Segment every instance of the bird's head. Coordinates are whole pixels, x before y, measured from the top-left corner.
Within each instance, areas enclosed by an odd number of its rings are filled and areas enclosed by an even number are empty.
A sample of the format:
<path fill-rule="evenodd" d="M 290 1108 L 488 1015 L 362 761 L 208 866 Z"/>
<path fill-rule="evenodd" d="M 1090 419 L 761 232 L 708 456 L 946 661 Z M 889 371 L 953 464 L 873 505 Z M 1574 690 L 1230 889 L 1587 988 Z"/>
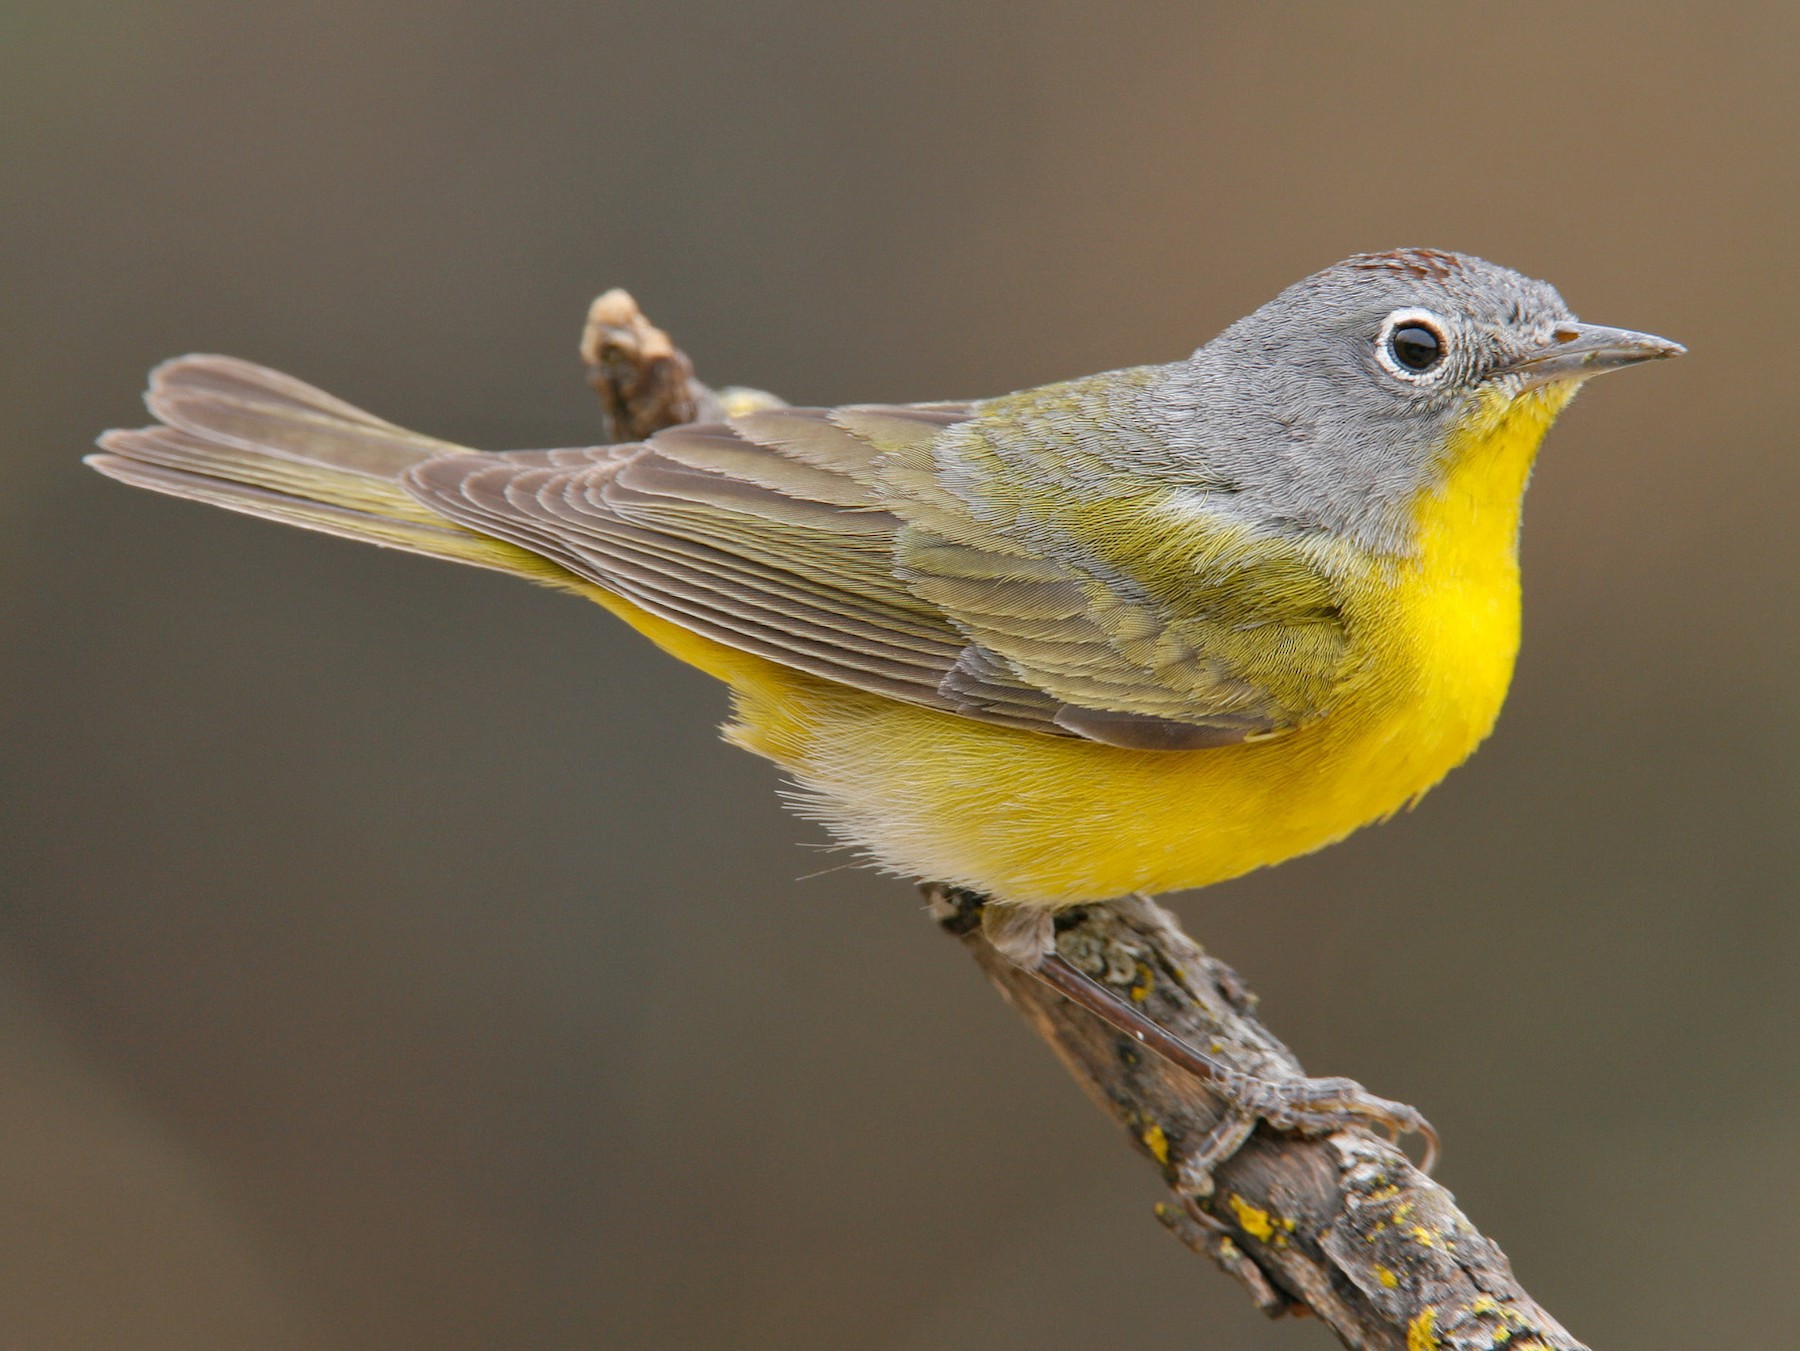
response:
<path fill-rule="evenodd" d="M 1584 381 L 1602 372 L 1683 353 L 1681 345 L 1649 334 L 1580 323 L 1551 285 L 1470 256 L 1424 249 L 1403 249 L 1352 257 L 1299 282 L 1235 324 L 1176 369 L 1177 395 L 1211 471 L 1224 470 L 1260 514 L 1276 522 L 1349 533 L 1371 547 L 1403 551 L 1411 503 L 1479 456 L 1505 454 L 1516 458 L 1519 489 L 1544 431 Z"/>

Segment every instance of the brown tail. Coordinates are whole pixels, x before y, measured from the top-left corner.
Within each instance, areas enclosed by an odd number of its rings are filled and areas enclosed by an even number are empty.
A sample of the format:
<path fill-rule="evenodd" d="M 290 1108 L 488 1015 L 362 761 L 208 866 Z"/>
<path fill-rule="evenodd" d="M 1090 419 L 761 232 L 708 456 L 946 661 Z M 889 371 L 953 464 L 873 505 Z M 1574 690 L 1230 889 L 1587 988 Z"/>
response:
<path fill-rule="evenodd" d="M 154 369 L 145 401 L 160 425 L 105 433 L 86 462 L 110 477 L 139 487 L 375 544 L 532 576 L 552 583 L 573 580 L 548 560 L 447 521 L 408 494 L 398 482 L 406 470 L 429 459 L 482 453 L 399 428 L 301 382 L 258 365 L 224 356 L 192 355 L 171 360 Z"/>

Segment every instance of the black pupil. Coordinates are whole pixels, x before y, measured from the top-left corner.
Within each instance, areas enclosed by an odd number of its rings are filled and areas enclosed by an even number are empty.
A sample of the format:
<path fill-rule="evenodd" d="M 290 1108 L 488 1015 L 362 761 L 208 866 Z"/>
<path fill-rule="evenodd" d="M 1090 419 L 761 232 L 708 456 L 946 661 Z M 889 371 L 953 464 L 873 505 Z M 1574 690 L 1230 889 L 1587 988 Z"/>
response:
<path fill-rule="evenodd" d="M 1440 339 L 1434 331 L 1421 325 L 1408 325 L 1394 330 L 1390 340 L 1393 353 L 1400 364 L 1411 370 L 1424 371 L 1436 364 L 1441 356 Z"/>

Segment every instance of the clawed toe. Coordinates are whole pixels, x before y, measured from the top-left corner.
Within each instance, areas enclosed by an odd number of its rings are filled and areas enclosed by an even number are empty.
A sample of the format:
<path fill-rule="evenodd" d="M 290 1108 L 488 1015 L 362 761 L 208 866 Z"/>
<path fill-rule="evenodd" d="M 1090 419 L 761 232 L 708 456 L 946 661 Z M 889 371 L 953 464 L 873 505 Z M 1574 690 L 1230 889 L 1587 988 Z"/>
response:
<path fill-rule="evenodd" d="M 1420 1167 L 1429 1174 L 1438 1157 L 1438 1134 L 1415 1108 L 1373 1095 L 1348 1078 L 1301 1078 L 1276 1082 L 1249 1075 L 1174 1035 L 1056 952 L 1047 918 L 1037 913 L 995 915 L 991 909 L 983 912 L 984 932 L 999 951 L 1063 995 L 1164 1058 L 1209 1082 L 1227 1105 L 1231 1117 L 1197 1153 L 1191 1167 L 1197 1187 L 1214 1167 L 1242 1144 L 1259 1119 L 1279 1130 L 1315 1135 L 1355 1126 L 1380 1128 L 1396 1141 L 1404 1135 L 1418 1135 L 1426 1142 Z"/>
<path fill-rule="evenodd" d="M 1429 1174 L 1437 1162 L 1440 1141 L 1434 1128 L 1416 1108 L 1371 1094 L 1355 1081 L 1343 1078 L 1317 1078 L 1286 1082 L 1254 1081 L 1245 1087 L 1240 1106 L 1277 1129 L 1320 1135 L 1349 1125 L 1379 1128 L 1395 1141 L 1405 1136 L 1418 1135 L 1425 1144 L 1420 1169 Z"/>

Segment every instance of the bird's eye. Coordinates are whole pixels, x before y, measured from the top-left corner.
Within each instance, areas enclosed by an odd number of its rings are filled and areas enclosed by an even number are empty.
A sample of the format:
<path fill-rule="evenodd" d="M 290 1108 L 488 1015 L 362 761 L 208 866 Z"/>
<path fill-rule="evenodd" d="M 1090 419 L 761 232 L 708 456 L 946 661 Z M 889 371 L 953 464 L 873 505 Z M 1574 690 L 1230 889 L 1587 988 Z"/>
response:
<path fill-rule="evenodd" d="M 1442 358 L 1442 346 L 1436 332 L 1420 324 L 1410 324 L 1395 330 L 1390 339 L 1390 346 L 1397 362 L 1410 370 L 1422 372 L 1429 369 Z"/>
<path fill-rule="evenodd" d="M 1376 355 L 1390 374 L 1410 382 L 1429 376 L 1444 365 L 1450 346 L 1443 323 L 1437 316 L 1426 310 L 1407 309 L 1395 311 L 1388 316 L 1377 339 Z"/>

